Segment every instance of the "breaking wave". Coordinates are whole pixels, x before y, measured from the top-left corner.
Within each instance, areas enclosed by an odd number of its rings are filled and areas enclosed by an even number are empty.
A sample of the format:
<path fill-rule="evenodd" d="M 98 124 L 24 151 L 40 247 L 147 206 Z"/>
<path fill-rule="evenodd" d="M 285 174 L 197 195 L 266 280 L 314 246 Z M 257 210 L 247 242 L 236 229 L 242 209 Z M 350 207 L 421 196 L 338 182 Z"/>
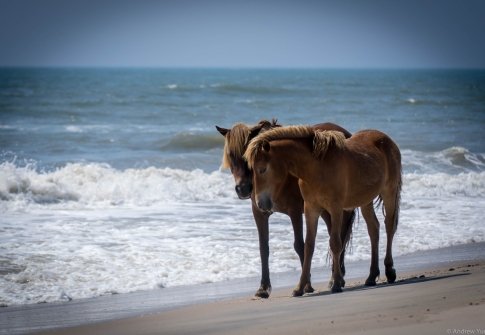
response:
<path fill-rule="evenodd" d="M 0 167 L 0 202 L 5 209 L 33 204 L 43 205 L 64 204 L 70 207 L 79 207 L 132 206 L 152 206 L 169 202 L 177 202 L 206 201 L 218 198 L 231 198 L 235 196 L 232 188 L 227 187 L 232 178 L 229 174 L 218 171 L 207 173 L 199 169 L 190 171 L 168 168 L 154 168 L 117 170 L 106 164 L 92 163 L 85 164 L 79 163 L 71 163 L 52 172 L 38 172 L 33 165 L 18 167 L 13 163 L 2 163 Z"/>

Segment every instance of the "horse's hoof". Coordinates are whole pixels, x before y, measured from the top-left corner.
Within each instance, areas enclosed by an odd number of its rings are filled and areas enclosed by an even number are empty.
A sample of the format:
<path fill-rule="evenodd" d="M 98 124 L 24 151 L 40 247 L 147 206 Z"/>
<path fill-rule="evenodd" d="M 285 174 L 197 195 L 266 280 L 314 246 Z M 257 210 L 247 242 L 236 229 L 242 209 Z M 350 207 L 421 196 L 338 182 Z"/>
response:
<path fill-rule="evenodd" d="M 312 283 L 308 283 L 305 287 L 304 289 L 304 293 L 313 293 L 315 291 L 311 284 Z"/>
<path fill-rule="evenodd" d="M 395 282 L 397 275 L 396 277 L 396 272 L 394 268 L 390 268 L 388 271 L 386 268 L 386 275 L 388 283 L 392 284 L 393 283 Z"/>
<path fill-rule="evenodd" d="M 263 290 L 259 290 L 255 293 L 255 297 L 256 297 L 260 298 L 265 299 L 269 298 L 270 294 L 268 291 Z"/>
<path fill-rule="evenodd" d="M 303 296 L 303 292 L 304 294 L 303 290 L 299 289 L 295 289 L 294 291 L 293 289 L 292 296 L 293 297 L 298 297 Z"/>
<path fill-rule="evenodd" d="M 371 270 L 369 275 L 365 282 L 365 286 L 376 286 L 377 280 L 379 279 L 380 275 L 380 270 L 374 271 Z"/>
<path fill-rule="evenodd" d="M 365 282 L 365 286 L 376 286 L 376 280 L 375 278 L 371 278 L 369 277 Z"/>
<path fill-rule="evenodd" d="M 334 282 L 333 279 L 331 279 L 328 284 L 328 288 L 330 289 L 334 286 Z M 341 286 L 344 287 L 345 287 L 346 282 L 344 281 L 346 280 L 342 280 L 341 282 Z"/>
<path fill-rule="evenodd" d="M 333 285 L 335 286 L 332 286 L 331 292 L 334 293 L 341 293 L 342 291 L 342 287 L 337 285 Z"/>
<path fill-rule="evenodd" d="M 255 297 L 266 299 L 269 298 L 271 291 L 271 286 L 267 287 L 260 287 L 255 294 Z"/>

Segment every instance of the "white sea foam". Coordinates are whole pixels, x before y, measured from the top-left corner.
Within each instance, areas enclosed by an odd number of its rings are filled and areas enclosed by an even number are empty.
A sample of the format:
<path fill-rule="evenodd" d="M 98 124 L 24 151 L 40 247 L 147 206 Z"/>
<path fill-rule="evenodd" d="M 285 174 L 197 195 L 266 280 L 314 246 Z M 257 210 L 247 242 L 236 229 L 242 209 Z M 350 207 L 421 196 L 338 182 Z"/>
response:
<path fill-rule="evenodd" d="M 485 155 L 482 153 L 472 153 L 466 148 L 455 146 L 436 152 L 424 152 L 407 149 L 401 151 L 404 170 L 408 172 L 427 173 L 435 173 L 440 172 L 456 174 L 461 172 L 478 171 L 485 171 Z"/>
<path fill-rule="evenodd" d="M 0 166 L 0 206 L 2 213 L 0 223 L 0 305 L 76 299 L 106 294 L 216 281 L 260 275 L 260 265 L 257 232 L 252 218 L 250 202 L 238 200 L 233 189 L 232 176 L 227 172 L 152 168 L 118 170 L 104 164 L 69 164 L 52 172 L 40 172 L 32 165 L 22 167 L 3 162 Z M 404 175 L 400 221 L 394 245 L 394 255 L 476 241 L 485 241 L 485 229 L 480 221 L 485 205 L 485 171 L 469 171 L 456 174 L 411 172 Z M 270 269 L 272 273 L 300 269 L 299 259 L 293 249 L 292 229 L 287 216 L 275 213 L 270 219 Z M 365 225 L 361 218 L 354 228 L 352 251 L 347 254 L 347 260 L 370 259 L 370 244 Z M 327 263 L 328 235 L 323 227 L 319 231 L 313 266 L 323 266 Z M 381 260 L 385 249 L 385 230 L 381 227 Z M 378 216 L 383 227 L 382 214 L 378 210 Z"/>

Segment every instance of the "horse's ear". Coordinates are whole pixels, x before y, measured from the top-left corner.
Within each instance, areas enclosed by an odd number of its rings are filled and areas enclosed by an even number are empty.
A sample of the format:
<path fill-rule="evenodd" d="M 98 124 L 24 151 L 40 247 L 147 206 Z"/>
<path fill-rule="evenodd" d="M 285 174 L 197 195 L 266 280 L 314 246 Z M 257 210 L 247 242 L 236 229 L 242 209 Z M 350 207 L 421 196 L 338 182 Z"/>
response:
<path fill-rule="evenodd" d="M 272 125 L 270 121 L 266 120 L 261 120 L 258 124 L 258 126 L 260 130 L 263 129 L 267 129 L 271 128 Z"/>
<path fill-rule="evenodd" d="M 249 135 L 249 139 L 253 139 L 255 137 L 260 133 L 261 129 L 261 127 L 257 126 L 255 127 L 253 127 L 250 131 Z"/>
<path fill-rule="evenodd" d="M 270 151 L 270 145 L 269 141 L 263 141 L 262 145 L 262 149 L 263 151 L 268 152 Z"/>
<path fill-rule="evenodd" d="M 282 127 L 280 126 L 282 125 L 278 124 L 278 120 L 275 118 L 273 118 L 272 121 L 272 127 Z"/>
<path fill-rule="evenodd" d="M 272 126 L 271 122 L 270 122 L 266 120 L 261 120 L 257 125 L 250 129 L 250 132 L 249 139 L 251 139 L 257 136 L 261 131 L 265 130 L 269 130 Z"/>
<path fill-rule="evenodd" d="M 223 136 L 227 136 L 226 135 L 229 131 L 229 129 L 218 127 L 217 125 L 215 126 L 219 133 L 223 135 Z"/>

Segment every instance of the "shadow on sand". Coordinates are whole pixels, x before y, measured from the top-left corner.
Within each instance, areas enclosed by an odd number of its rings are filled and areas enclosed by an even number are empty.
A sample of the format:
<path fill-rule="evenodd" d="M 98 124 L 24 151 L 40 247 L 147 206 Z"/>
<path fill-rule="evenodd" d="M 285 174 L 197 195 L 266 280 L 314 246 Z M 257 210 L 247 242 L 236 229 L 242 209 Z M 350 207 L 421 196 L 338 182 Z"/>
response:
<path fill-rule="evenodd" d="M 387 282 L 378 283 L 377 285 L 373 286 L 365 286 L 364 284 L 358 285 L 349 286 L 344 288 L 342 294 L 349 292 L 377 289 L 403 285 L 416 284 L 425 282 L 445 279 L 455 277 L 470 275 L 470 273 L 456 273 L 450 274 L 426 277 L 424 274 L 418 277 L 413 277 L 401 279 L 392 284 L 388 284 Z M 317 296 L 323 296 L 335 294 L 328 290 L 309 293 L 297 298 L 309 298 Z"/>

